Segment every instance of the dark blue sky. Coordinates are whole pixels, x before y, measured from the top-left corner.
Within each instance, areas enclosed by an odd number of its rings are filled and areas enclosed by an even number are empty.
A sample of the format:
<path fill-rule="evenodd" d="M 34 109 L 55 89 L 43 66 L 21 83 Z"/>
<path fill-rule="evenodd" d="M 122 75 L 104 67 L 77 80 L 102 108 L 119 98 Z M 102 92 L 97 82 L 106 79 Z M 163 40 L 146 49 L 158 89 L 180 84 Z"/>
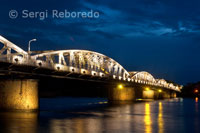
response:
<path fill-rule="evenodd" d="M 200 0 L 114 0 L 53 0 L 43 1 L 39 0 L 29 1 L 25 0 L 11 2 L 6 0 L 1 0 L 0 17 L 0 34 L 18 45 L 24 49 L 27 49 L 27 44 L 30 39 L 37 38 L 37 42 L 33 43 L 31 48 L 32 50 L 71 49 L 85 49 L 95 51 L 106 55 L 116 60 L 129 71 L 148 71 L 156 78 L 162 78 L 174 81 L 180 84 L 185 84 L 189 82 L 193 82 L 200 81 L 200 7 Z M 43 20 L 39 18 L 22 18 L 20 13 L 24 10 L 33 11 L 48 11 L 49 14 L 54 9 L 61 11 L 67 10 L 70 11 L 97 11 L 101 14 L 99 18 L 55 18 L 49 17 Z M 9 13 L 10 9 L 18 11 L 19 15 L 18 18 L 14 19 L 9 18 Z"/>

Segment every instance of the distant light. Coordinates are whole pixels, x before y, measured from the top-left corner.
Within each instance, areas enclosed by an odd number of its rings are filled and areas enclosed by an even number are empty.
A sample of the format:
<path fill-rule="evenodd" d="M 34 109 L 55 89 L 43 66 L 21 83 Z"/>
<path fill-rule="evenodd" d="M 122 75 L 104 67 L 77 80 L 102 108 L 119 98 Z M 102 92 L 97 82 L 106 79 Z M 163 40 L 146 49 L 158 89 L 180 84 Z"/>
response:
<path fill-rule="evenodd" d="M 160 93 L 163 91 L 160 89 L 157 91 Z"/>
<path fill-rule="evenodd" d="M 123 85 L 121 84 L 119 84 L 118 87 L 119 89 L 123 89 Z"/>
<path fill-rule="evenodd" d="M 199 92 L 198 89 L 195 89 L 195 93 L 198 93 Z"/>

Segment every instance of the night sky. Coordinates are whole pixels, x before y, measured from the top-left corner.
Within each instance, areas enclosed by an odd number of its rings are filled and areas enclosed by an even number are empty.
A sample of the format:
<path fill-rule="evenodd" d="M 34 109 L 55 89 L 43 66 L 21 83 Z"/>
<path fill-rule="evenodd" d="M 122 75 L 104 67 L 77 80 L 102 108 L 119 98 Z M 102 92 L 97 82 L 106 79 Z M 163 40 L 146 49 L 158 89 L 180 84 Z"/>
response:
<path fill-rule="evenodd" d="M 0 9 L 0 34 L 16 44 L 25 50 L 27 50 L 27 44 L 30 39 L 37 38 L 37 42 L 33 42 L 31 46 L 31 50 L 50 50 L 73 49 L 82 49 L 95 51 L 106 55 L 114 59 L 118 62 L 128 71 L 148 71 L 156 78 L 162 78 L 176 82 L 183 85 L 189 82 L 195 82 L 200 81 L 200 0 L 76 0 L 55 0 L 49 1 L 36 0 L 32 1 L 24 0 L 18 1 L 16 0 L 12 2 L 7 0 L 1 0 Z M 100 16 L 97 18 L 52 18 L 51 15 L 44 19 L 38 18 L 22 18 L 22 10 L 45 12 L 43 11 L 48 11 L 48 15 L 53 10 L 77 12 L 81 11 L 88 12 L 92 10 L 98 12 Z M 9 10 L 14 10 L 18 11 L 18 17 L 12 20 L 9 16 Z"/>

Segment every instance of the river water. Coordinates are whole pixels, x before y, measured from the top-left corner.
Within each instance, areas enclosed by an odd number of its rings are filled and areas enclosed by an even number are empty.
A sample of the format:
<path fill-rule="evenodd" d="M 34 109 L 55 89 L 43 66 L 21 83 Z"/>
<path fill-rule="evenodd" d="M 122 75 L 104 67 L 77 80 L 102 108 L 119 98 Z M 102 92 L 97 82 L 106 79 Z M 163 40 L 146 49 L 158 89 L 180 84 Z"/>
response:
<path fill-rule="evenodd" d="M 40 113 L 4 112 L 0 112 L 0 132 L 23 133 L 47 132 L 54 133 L 99 133 L 103 132 L 116 133 L 136 132 L 141 133 L 182 133 L 187 132 L 192 133 L 196 133 L 200 132 L 200 117 L 199 113 L 200 109 L 199 100 L 198 98 L 194 99 L 187 99 L 179 98 L 164 100 L 147 101 L 143 101 L 132 103 L 122 103 L 108 104 L 107 100 L 102 98 L 71 98 L 69 97 L 65 98 L 62 97 L 58 98 L 50 98 L 52 99 L 44 98 L 40 99 Z"/>

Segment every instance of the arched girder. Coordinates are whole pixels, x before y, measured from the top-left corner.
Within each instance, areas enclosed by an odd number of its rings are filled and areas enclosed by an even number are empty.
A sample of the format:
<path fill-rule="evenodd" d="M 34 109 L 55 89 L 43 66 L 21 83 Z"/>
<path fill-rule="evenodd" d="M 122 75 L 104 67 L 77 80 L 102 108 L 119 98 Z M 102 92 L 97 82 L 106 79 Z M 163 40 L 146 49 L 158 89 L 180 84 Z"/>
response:
<path fill-rule="evenodd" d="M 129 72 L 130 76 L 131 74 L 131 79 L 135 80 L 139 80 L 153 83 L 155 82 L 155 78 L 149 73 L 145 71 L 140 71 L 142 72 Z"/>
<path fill-rule="evenodd" d="M 28 53 L 13 43 L 4 38 L 5 37 L 0 36 L 0 41 L 3 45 L 3 47 L 0 51 L 0 61 L 18 64 L 21 65 L 34 66 L 36 65 L 41 67 L 54 69 L 59 71 L 60 70 L 67 71 L 75 69 L 76 69 L 80 70 L 75 72 L 81 72 L 81 74 L 84 74 L 86 70 L 90 72 L 95 74 L 98 73 L 100 77 L 101 75 L 105 74 L 114 78 L 125 79 L 128 81 L 140 80 L 141 81 L 137 83 L 143 83 L 150 84 L 156 86 L 162 86 L 166 88 L 171 89 L 176 91 L 180 91 L 183 86 L 174 85 L 173 83 L 168 83 L 163 79 L 154 79 L 154 77 L 149 73 L 144 71 L 140 72 L 128 72 L 117 62 L 111 58 L 108 57 L 102 54 L 96 52 L 85 50 L 71 50 L 49 51 L 32 51 L 32 54 L 36 54 L 34 55 L 28 55 Z"/>
<path fill-rule="evenodd" d="M 174 89 L 176 87 L 171 83 L 169 83 L 168 86 L 168 88 Z"/>
<path fill-rule="evenodd" d="M 102 54 L 96 52 L 85 50 L 60 50 L 58 51 L 53 51 L 39 54 L 35 55 L 32 56 L 32 59 L 38 60 L 42 60 L 42 61 L 47 63 L 53 65 L 58 64 L 70 67 L 74 67 L 80 69 L 85 69 L 89 71 L 94 71 L 101 72 L 108 75 L 114 75 L 119 76 L 124 78 L 128 78 L 129 74 L 120 64 L 113 59 L 106 56 Z M 59 57 L 58 58 L 56 61 L 55 57 Z M 53 64 L 52 63 L 53 60 Z"/>
<path fill-rule="evenodd" d="M 11 49 L 15 51 L 17 53 L 23 55 L 27 55 L 28 53 L 16 45 L 9 41 L 5 38 L 1 36 L 0 37 L 0 42 L 4 45 L 2 49 L 0 50 L 0 54 L 1 54 L 6 50 L 7 50 L 7 54 L 11 54 L 10 51 L 11 53 Z"/>
<path fill-rule="evenodd" d="M 162 79 L 156 79 L 157 84 L 160 85 L 165 86 L 163 87 L 168 87 L 168 84 L 166 80 Z"/>
<path fill-rule="evenodd" d="M 4 38 L 5 37 L 0 36 L 0 43 L 4 44 L 3 45 L 3 46 L 0 50 L 0 60 L 6 62 L 16 63 L 21 64 L 25 63 L 28 56 L 28 53 L 16 45 Z"/>

